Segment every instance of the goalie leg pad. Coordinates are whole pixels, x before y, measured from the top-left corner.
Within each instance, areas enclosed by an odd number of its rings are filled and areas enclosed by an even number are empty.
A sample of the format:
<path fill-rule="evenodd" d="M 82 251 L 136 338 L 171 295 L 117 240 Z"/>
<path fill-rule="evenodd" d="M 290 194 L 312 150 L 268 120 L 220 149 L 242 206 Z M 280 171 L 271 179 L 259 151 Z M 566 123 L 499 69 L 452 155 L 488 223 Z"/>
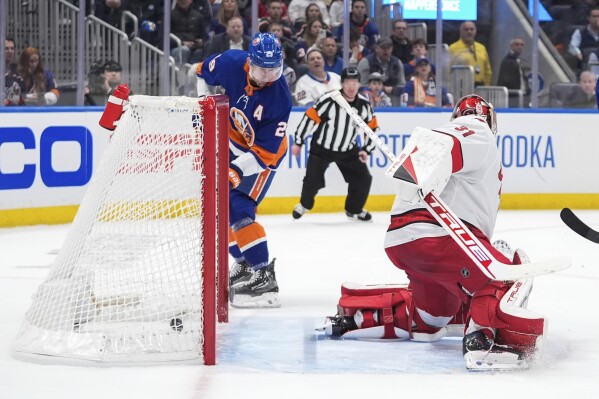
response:
<path fill-rule="evenodd" d="M 353 317 L 357 329 L 343 333 L 344 338 L 412 339 L 419 341 L 433 341 L 442 338 L 445 334 L 445 329 L 441 327 L 433 327 L 424 322 L 423 317 L 414 307 L 410 290 L 406 285 L 393 285 L 361 286 L 356 284 L 346 283 L 342 285 L 342 296 L 339 302 L 339 315 L 346 317 Z"/>
<path fill-rule="evenodd" d="M 533 283 L 532 279 L 518 280 L 511 285 L 498 282 L 491 282 L 473 295 L 470 313 L 471 318 L 477 325 L 496 329 L 495 342 L 502 345 L 506 345 L 524 352 L 534 351 L 540 345 L 545 329 L 545 319 L 539 315 L 525 308 Z"/>

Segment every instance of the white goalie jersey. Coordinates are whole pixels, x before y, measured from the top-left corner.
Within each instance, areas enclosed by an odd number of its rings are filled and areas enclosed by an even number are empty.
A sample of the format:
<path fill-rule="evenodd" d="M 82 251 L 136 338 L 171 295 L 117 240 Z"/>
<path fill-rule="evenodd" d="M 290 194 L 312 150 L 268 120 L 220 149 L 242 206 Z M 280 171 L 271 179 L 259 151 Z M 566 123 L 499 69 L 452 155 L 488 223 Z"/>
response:
<path fill-rule="evenodd" d="M 441 192 L 434 190 L 447 205 L 461 219 L 477 228 L 490 238 L 494 229 L 500 200 L 502 177 L 500 157 L 495 136 L 484 119 L 473 115 L 459 117 L 448 123 L 431 131 L 452 136 L 453 146 L 451 150 L 451 162 L 441 163 L 438 167 L 448 167 L 450 163 L 452 170 L 448 182 Z M 400 199 L 405 184 L 396 180 L 397 194 L 391 212 L 391 216 L 404 215 L 410 218 L 409 222 L 397 229 L 391 229 L 386 233 L 385 247 L 397 245 L 420 238 L 447 235 L 446 229 L 431 222 L 433 217 L 427 212 L 417 212 L 424 209 L 422 202 L 412 203 Z"/>

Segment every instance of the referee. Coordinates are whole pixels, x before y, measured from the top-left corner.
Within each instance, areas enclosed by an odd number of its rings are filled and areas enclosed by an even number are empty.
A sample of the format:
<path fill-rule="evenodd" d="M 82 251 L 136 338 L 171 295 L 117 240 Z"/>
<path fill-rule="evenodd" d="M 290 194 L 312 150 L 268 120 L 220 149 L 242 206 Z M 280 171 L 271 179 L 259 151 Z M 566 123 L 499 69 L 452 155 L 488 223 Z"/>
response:
<path fill-rule="evenodd" d="M 312 134 L 309 155 L 301 193 L 300 203 L 296 205 L 292 213 L 294 219 L 300 219 L 305 212 L 313 208 L 316 195 L 320 189 L 325 187 L 324 174 L 330 163 L 335 162 L 349 186 L 345 204 L 346 215 L 351 219 L 369 222 L 373 216 L 363 207 L 368 197 L 372 181 L 372 177 L 366 164 L 368 157 L 375 147 L 375 143 L 368 137 L 360 149 L 357 143 L 357 137 L 362 133 L 354 124 L 351 118 L 331 97 L 331 91 L 321 96 L 314 105 L 306 111 L 295 133 L 292 154 L 298 157 L 307 137 Z M 358 93 L 360 86 L 360 74 L 356 68 L 350 67 L 343 70 L 341 76 L 341 94 L 364 121 L 376 132 L 378 127 L 377 121 L 369 101 Z"/>

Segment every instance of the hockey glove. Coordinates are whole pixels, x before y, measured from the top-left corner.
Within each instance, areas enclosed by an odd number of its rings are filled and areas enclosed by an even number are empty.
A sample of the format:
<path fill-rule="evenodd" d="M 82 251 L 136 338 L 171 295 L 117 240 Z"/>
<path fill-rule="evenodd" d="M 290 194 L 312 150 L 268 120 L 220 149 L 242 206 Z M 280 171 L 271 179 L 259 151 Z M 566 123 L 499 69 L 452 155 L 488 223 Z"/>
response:
<path fill-rule="evenodd" d="M 116 127 L 117 123 L 124 111 L 124 105 L 129 96 L 130 90 L 126 84 L 122 84 L 117 87 L 109 98 L 105 109 L 99 122 L 99 125 L 110 131 L 114 131 Z"/>
<path fill-rule="evenodd" d="M 242 172 L 239 168 L 232 164 L 231 164 L 229 168 L 228 175 L 230 189 L 234 189 L 238 187 L 241 182 Z"/>

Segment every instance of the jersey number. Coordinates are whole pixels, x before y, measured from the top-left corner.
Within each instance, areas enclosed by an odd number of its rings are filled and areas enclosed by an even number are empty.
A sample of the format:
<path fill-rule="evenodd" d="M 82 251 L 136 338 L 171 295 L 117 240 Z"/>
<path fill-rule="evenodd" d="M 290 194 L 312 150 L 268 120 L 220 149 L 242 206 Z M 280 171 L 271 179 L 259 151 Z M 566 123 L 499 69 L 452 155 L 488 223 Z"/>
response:
<path fill-rule="evenodd" d="M 463 137 L 467 137 L 475 133 L 476 132 L 472 130 L 465 126 L 455 127 L 456 132 L 457 131 L 464 132 L 463 135 Z"/>
<path fill-rule="evenodd" d="M 275 132 L 275 136 L 280 137 L 284 137 L 286 132 L 287 123 L 285 122 L 280 122 L 278 125 L 277 129 Z"/>

